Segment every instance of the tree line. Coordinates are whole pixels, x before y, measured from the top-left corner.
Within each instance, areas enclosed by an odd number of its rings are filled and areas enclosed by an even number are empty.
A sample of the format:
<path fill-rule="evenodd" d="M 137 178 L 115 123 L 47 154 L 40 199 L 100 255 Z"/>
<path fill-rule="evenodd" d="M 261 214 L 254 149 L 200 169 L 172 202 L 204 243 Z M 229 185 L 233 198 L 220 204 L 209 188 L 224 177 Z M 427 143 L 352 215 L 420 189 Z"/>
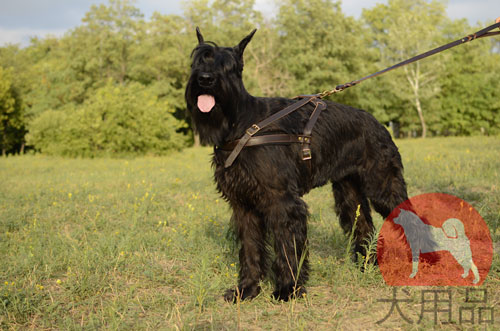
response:
<path fill-rule="evenodd" d="M 183 15 L 165 15 L 155 12 L 148 21 L 131 0 L 111 0 L 106 4 L 91 7 L 79 25 L 61 37 L 32 38 L 29 46 L 9 45 L 0 48 L 0 146 L 3 154 L 24 152 L 25 148 L 48 154 L 83 157 L 160 154 L 191 145 L 195 141 L 189 121 L 185 116 L 184 89 L 189 75 L 191 51 L 196 44 L 195 27 L 199 26 L 205 37 L 223 46 L 234 45 L 255 27 L 259 29 L 245 54 L 244 82 L 252 95 L 292 97 L 296 95 L 316 93 L 364 76 L 477 30 L 480 26 L 470 26 L 466 20 L 453 20 L 446 16 L 446 3 L 441 0 L 392 0 L 363 11 L 359 20 L 342 13 L 340 2 L 329 0 L 275 0 L 275 16 L 265 16 L 255 8 L 255 0 L 185 0 Z M 366 82 L 330 98 L 369 111 L 380 121 L 391 125 L 396 136 L 496 135 L 500 133 L 500 91 L 498 81 L 500 66 L 500 38 L 491 38 L 470 43 Z"/>

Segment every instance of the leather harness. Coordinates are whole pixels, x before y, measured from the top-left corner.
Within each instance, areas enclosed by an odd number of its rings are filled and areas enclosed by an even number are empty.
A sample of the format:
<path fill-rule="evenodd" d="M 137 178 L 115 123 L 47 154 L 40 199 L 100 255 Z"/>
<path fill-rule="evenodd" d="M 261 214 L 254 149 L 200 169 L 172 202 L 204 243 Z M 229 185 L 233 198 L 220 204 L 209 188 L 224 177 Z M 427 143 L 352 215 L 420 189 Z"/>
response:
<path fill-rule="evenodd" d="M 301 96 L 297 97 L 299 100 L 267 118 L 262 121 L 255 124 L 248 128 L 242 138 L 228 143 L 219 148 L 223 150 L 233 150 L 225 162 L 225 168 L 230 167 L 244 147 L 274 144 L 283 144 L 298 143 L 302 144 L 302 159 L 307 162 L 312 158 L 310 146 L 311 142 L 311 136 L 313 128 L 322 110 L 326 109 L 326 103 L 316 95 L 310 95 L 306 96 Z M 255 136 L 260 130 L 295 111 L 309 103 L 312 103 L 315 107 L 305 127 L 302 135 L 282 134 L 270 134 Z"/>
<path fill-rule="evenodd" d="M 310 146 L 312 137 L 311 134 L 314 126 L 322 110 L 326 109 L 326 103 L 320 99 L 338 93 L 363 81 L 417 61 L 448 49 L 471 41 L 479 38 L 488 37 L 500 34 L 500 32 L 489 32 L 496 28 L 500 28 L 500 17 L 496 19 L 496 23 L 473 34 L 416 56 L 380 71 L 348 83 L 336 86 L 334 89 L 325 91 L 314 95 L 304 95 L 297 97 L 298 101 L 290 105 L 260 122 L 252 125 L 240 139 L 225 144 L 218 149 L 232 151 L 225 163 L 225 168 L 230 167 L 244 147 L 274 144 L 283 144 L 298 143 L 302 144 L 302 160 L 308 161 L 308 165 L 311 170 L 310 161 L 312 157 Z M 270 134 L 255 136 L 259 131 L 274 122 L 301 108 L 308 103 L 312 103 L 315 107 L 305 127 L 302 135 L 280 134 Z"/>

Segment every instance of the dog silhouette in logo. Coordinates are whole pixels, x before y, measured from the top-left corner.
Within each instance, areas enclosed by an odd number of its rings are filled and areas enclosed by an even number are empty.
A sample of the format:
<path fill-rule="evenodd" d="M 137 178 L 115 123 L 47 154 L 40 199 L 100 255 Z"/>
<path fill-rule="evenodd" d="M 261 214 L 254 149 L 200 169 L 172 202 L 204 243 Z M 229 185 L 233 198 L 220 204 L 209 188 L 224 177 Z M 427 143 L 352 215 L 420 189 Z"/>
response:
<path fill-rule="evenodd" d="M 399 216 L 393 219 L 394 223 L 402 226 L 408 243 L 412 252 L 412 272 L 409 278 L 414 278 L 418 271 L 419 257 L 421 253 L 426 253 L 446 250 L 450 252 L 457 262 L 463 267 L 464 271 L 461 278 L 467 278 L 471 269 L 474 276 L 473 284 L 478 284 L 480 277 L 477 268 L 472 259 L 472 255 L 469 240 L 465 234 L 463 223 L 459 219 L 453 218 L 447 219 L 443 224 L 441 228 L 426 224 L 413 212 L 402 209 Z"/>

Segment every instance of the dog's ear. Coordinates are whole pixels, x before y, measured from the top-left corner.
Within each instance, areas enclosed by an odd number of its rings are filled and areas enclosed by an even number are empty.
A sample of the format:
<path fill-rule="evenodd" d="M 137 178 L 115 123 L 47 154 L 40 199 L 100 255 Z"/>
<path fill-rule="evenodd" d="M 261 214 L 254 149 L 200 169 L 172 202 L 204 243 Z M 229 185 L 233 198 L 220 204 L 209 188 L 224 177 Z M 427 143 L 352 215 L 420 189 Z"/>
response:
<path fill-rule="evenodd" d="M 200 31 L 199 27 L 196 27 L 196 30 L 197 38 L 199 42 L 199 44 L 203 44 L 204 43 L 204 39 Z"/>
<path fill-rule="evenodd" d="M 244 38 L 240 42 L 237 46 L 234 47 L 235 51 L 242 57 L 244 51 L 247 45 L 250 41 L 257 30 L 258 29 L 254 29 L 251 33 Z"/>

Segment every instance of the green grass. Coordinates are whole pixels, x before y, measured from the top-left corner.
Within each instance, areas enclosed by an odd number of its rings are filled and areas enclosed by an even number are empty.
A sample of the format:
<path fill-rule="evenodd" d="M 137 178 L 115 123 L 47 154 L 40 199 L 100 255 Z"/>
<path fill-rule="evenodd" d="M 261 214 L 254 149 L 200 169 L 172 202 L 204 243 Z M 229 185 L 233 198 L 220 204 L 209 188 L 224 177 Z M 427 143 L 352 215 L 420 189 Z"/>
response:
<path fill-rule="evenodd" d="M 229 226 L 230 208 L 216 193 L 210 161 L 211 148 L 195 148 L 163 158 L 115 159 L 68 159 L 31 156 L 0 158 L 0 328 L 7 329 L 217 329 L 373 329 L 389 310 L 390 305 L 376 300 L 391 298 L 391 288 L 385 285 L 377 267 L 361 273 L 346 254 L 348 239 L 342 233 L 333 210 L 333 201 L 329 186 L 315 190 L 305 197 L 311 213 L 309 225 L 311 273 L 307 298 L 284 303 L 271 300 L 272 286 L 268 279 L 262 283 L 263 291 L 255 300 L 235 305 L 223 302 L 222 295 L 225 289 L 236 284 L 238 267 L 237 252 Z M 488 288 L 488 306 L 496 306 L 495 329 L 499 326 L 500 268 L 498 243 L 500 235 L 500 138 L 442 138 L 422 140 L 402 140 L 397 142 L 403 158 L 410 196 L 426 192 L 446 192 L 462 198 L 475 206 L 488 223 L 495 245 L 494 263 L 483 288 Z M 414 321 L 418 319 L 421 288 L 408 288 L 412 302 L 401 306 Z M 453 288 L 453 319 L 458 321 L 458 309 L 465 299 L 464 288 Z M 380 328 L 412 328 L 394 313 Z M 417 328 L 433 327 L 432 314 L 427 315 Z M 379 227 L 382 221 L 377 215 L 376 222 Z M 447 328 L 458 329 L 457 324 Z"/>

